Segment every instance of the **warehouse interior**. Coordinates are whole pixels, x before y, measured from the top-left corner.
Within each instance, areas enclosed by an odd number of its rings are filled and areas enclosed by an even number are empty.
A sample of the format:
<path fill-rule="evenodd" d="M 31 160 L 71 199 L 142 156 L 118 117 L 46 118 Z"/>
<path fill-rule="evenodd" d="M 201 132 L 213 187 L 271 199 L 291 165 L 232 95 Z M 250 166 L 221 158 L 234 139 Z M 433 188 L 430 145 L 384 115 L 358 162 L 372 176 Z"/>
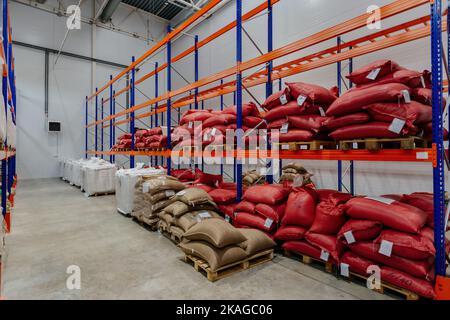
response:
<path fill-rule="evenodd" d="M 448 80 L 450 59 L 449 38 L 450 13 L 447 2 L 420 0 L 309 0 L 305 1 L 285 0 L 2 0 L 2 32 L 3 96 L 0 114 L 1 159 L 0 298 L 7 300 L 375 300 L 450 300 L 448 173 L 450 166 L 448 151 Z"/>

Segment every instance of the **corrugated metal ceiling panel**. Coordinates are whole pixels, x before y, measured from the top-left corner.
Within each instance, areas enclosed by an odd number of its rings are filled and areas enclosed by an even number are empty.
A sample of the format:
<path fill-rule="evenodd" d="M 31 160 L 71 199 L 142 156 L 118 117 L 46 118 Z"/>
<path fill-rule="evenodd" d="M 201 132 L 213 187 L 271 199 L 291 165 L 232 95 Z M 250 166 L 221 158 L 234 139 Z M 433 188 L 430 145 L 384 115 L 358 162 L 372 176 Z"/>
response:
<path fill-rule="evenodd" d="M 169 21 L 174 18 L 177 14 L 183 10 L 183 9 L 178 6 L 174 5 L 170 3 L 166 0 L 122 0 L 122 2 L 129 5 L 151 13 Z"/>

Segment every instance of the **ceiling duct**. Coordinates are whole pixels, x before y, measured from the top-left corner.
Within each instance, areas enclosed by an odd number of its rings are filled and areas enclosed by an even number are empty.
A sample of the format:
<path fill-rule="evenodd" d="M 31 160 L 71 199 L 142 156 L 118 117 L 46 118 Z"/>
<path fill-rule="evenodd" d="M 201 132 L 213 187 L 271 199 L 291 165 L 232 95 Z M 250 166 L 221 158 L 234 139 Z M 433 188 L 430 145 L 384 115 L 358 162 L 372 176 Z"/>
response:
<path fill-rule="evenodd" d="M 109 0 L 108 2 L 101 13 L 99 19 L 102 23 L 106 23 L 110 21 L 112 16 L 118 7 L 121 2 L 121 0 Z"/>

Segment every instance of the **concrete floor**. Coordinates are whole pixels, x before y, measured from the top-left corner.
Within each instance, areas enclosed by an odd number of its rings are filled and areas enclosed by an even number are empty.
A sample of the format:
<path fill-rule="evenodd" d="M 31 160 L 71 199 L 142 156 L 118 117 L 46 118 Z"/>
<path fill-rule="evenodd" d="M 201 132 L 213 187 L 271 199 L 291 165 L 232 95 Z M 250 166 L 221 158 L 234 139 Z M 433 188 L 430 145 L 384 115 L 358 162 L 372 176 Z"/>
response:
<path fill-rule="evenodd" d="M 337 279 L 333 276 L 299 262 L 278 255 L 273 261 L 214 283 L 207 281 L 205 277 L 180 260 L 182 256 L 181 251 L 167 239 L 157 233 L 150 232 L 116 212 L 114 196 L 87 198 L 76 188 L 58 179 L 20 181 L 16 201 L 16 207 L 13 213 L 12 234 L 7 237 L 8 254 L 5 262 L 4 293 L 5 299 L 386 299 L 387 297 L 371 291 L 364 287 Z M 70 290 L 66 289 L 67 269 L 71 264 L 81 267 L 81 290 Z"/>

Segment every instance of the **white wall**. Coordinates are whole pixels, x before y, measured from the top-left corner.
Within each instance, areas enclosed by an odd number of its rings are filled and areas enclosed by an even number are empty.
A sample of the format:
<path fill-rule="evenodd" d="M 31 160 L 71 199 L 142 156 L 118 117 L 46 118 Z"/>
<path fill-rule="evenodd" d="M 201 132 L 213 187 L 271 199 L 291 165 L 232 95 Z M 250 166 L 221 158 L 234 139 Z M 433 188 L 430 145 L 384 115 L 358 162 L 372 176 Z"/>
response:
<path fill-rule="evenodd" d="M 84 156 L 85 140 L 84 128 L 85 96 L 92 94 L 92 88 L 103 86 L 109 79 L 110 74 L 116 75 L 120 69 L 87 61 L 61 56 L 56 66 L 54 66 L 55 56 L 50 54 L 49 95 L 49 120 L 62 121 L 62 134 L 49 134 L 46 129 L 46 120 L 44 111 L 45 73 L 44 67 L 45 55 L 41 51 L 15 46 L 14 49 L 17 81 L 17 123 L 18 127 L 17 148 L 18 173 L 21 179 L 59 177 L 59 160 L 66 158 L 80 158 Z M 59 49 L 66 32 L 66 19 L 52 14 L 13 2 L 11 2 L 11 20 L 14 40 L 48 48 Z M 150 46 L 145 41 L 97 27 L 95 33 L 95 58 L 127 65 L 131 63 L 131 55 L 141 56 Z M 71 30 L 63 49 L 65 51 L 90 57 L 92 50 L 92 25 L 82 23 L 81 30 Z M 146 35 L 146 25 L 134 14 L 125 20 L 131 9 L 121 5 L 113 17 L 113 22 L 124 22 L 119 26 L 128 31 Z M 150 20 L 151 34 L 158 39 L 165 33 L 166 24 L 156 19 Z M 92 1 L 85 1 L 81 9 L 83 17 L 92 17 Z M 105 150 L 109 148 L 109 140 L 105 136 Z M 94 106 L 90 105 L 90 114 L 94 116 Z M 93 136 L 90 135 L 89 145 L 94 145 Z M 124 85 L 123 81 L 114 88 L 121 89 Z M 55 5 L 57 1 L 47 1 L 47 5 Z M 142 97 L 138 92 L 136 101 L 141 101 Z M 108 90 L 99 97 L 108 97 Z M 94 83 L 92 83 L 91 73 L 94 69 Z M 109 113 L 109 105 L 105 106 L 105 113 Z M 64 3 L 78 3 L 78 1 L 72 0 Z M 117 102 L 124 104 L 124 99 Z"/>

